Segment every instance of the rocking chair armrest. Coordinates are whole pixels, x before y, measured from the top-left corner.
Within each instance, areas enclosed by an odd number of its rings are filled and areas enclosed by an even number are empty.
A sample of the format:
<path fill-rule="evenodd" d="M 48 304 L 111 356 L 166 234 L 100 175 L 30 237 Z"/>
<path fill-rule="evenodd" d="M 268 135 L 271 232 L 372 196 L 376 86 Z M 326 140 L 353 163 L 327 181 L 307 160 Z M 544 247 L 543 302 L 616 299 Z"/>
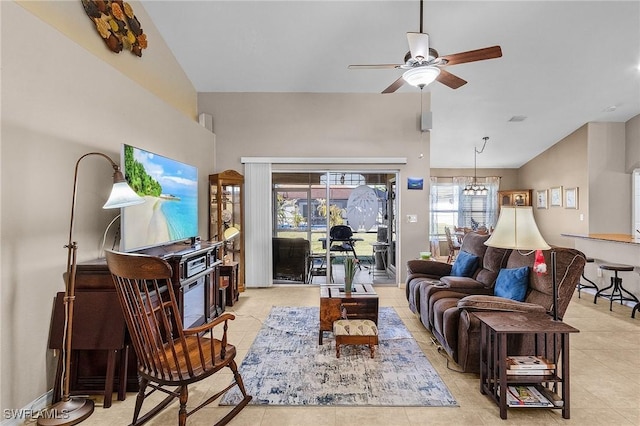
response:
<path fill-rule="evenodd" d="M 209 322 L 197 327 L 189 328 L 182 330 L 186 334 L 198 334 L 204 332 L 210 331 L 216 326 L 220 324 L 229 320 L 235 320 L 235 315 L 228 313 L 224 313 L 218 317 L 216 317 L 213 321 Z"/>

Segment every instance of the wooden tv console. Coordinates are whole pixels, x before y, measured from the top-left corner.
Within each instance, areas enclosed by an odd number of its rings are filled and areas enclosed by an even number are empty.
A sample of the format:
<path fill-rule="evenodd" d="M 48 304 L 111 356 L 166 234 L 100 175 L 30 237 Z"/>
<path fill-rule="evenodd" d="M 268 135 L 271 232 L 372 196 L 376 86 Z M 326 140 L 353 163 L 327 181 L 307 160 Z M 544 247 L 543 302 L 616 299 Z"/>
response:
<path fill-rule="evenodd" d="M 124 400 L 126 391 L 135 392 L 138 388 L 135 354 L 129 348 L 125 321 L 122 315 L 114 285 L 105 260 L 101 258 L 77 264 L 71 363 L 70 388 L 72 394 L 104 394 L 104 408 L 111 406 L 112 390 L 117 390 L 119 400 Z M 173 285 L 183 317 L 185 327 L 200 325 L 220 315 L 224 310 L 224 298 L 220 294 L 219 284 L 220 248 L 223 242 L 202 242 L 194 247 L 182 243 L 146 249 L 138 253 L 162 257 L 170 264 L 173 270 Z M 64 318 L 63 293 L 58 293 L 54 305 L 49 344 L 50 349 L 62 349 Z M 60 380 L 62 372 L 62 358 L 60 355 L 53 388 L 54 402 L 60 398 Z"/>

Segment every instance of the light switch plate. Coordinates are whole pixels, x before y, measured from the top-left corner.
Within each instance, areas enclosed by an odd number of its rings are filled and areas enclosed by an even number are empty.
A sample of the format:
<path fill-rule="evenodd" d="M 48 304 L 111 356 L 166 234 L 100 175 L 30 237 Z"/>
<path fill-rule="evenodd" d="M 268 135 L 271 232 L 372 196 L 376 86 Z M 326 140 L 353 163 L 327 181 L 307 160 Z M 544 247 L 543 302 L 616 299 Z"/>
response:
<path fill-rule="evenodd" d="M 407 220 L 407 223 L 416 223 L 417 221 L 417 215 L 413 214 L 410 214 L 406 216 Z"/>

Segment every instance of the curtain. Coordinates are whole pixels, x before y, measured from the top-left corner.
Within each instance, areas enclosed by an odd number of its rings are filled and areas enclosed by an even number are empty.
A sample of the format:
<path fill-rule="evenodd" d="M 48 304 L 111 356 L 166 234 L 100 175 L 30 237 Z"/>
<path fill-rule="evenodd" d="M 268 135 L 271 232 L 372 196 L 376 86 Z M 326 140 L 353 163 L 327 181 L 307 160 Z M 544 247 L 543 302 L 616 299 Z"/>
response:
<path fill-rule="evenodd" d="M 487 229 L 494 228 L 497 222 L 498 216 L 498 194 L 500 181 L 500 177 L 485 177 L 485 185 L 487 185 L 489 191 L 488 192 L 486 209 L 487 213 L 486 219 L 487 225 L 486 223 Z"/>
<path fill-rule="evenodd" d="M 453 177 L 454 193 L 456 196 L 458 212 L 458 220 L 456 226 L 461 228 L 466 227 L 470 227 L 471 221 L 470 222 L 471 216 L 469 207 L 465 209 L 461 207 L 471 201 L 471 197 L 464 195 L 463 191 L 466 186 L 472 183 L 473 179 L 472 177 L 464 176 L 459 176 L 457 177 Z"/>
<path fill-rule="evenodd" d="M 478 178 L 477 182 L 486 186 L 488 190 L 487 196 L 477 195 L 465 195 L 463 191 L 466 185 L 473 183 L 473 177 L 453 177 L 454 192 L 457 196 L 458 212 L 458 222 L 456 226 L 461 227 L 476 228 L 480 226 L 484 226 L 488 228 L 494 227 L 497 221 L 498 209 L 498 203 L 497 194 L 499 189 L 500 177 L 492 177 Z"/>
<path fill-rule="evenodd" d="M 245 243 L 245 287 L 264 287 L 273 285 L 272 243 L 271 168 L 271 163 L 245 163 L 245 229 L 244 233 Z"/>

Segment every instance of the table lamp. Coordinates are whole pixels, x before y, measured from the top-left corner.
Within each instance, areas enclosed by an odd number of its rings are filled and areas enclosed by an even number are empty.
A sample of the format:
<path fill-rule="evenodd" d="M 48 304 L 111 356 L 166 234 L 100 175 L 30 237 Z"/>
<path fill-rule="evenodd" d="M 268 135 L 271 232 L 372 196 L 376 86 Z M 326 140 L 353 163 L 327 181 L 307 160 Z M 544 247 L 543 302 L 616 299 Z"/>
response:
<path fill-rule="evenodd" d="M 75 293 L 76 268 L 77 264 L 76 260 L 77 244 L 73 239 L 73 234 L 77 188 L 78 184 L 78 170 L 80 162 L 86 157 L 97 155 L 107 160 L 114 169 L 113 178 L 113 186 L 109 197 L 103 208 L 108 209 L 125 207 L 143 203 L 144 199 L 136 194 L 127 183 L 118 165 L 106 155 L 98 152 L 91 152 L 82 156 L 77 160 L 75 168 L 68 243 L 65 247 L 68 251 L 67 262 L 67 268 L 65 276 L 65 295 L 64 299 L 65 311 L 65 325 L 62 354 L 64 363 L 63 386 L 62 400 L 47 409 L 48 413 L 38 418 L 37 424 L 41 426 L 66 425 L 74 425 L 83 421 L 91 415 L 94 409 L 93 401 L 85 398 L 70 396 L 70 371 L 72 342 L 73 313 Z"/>
<path fill-rule="evenodd" d="M 530 254 L 536 250 L 549 250 L 551 248 L 542 237 L 534 219 L 532 206 L 518 206 L 514 207 L 502 206 L 496 226 L 490 237 L 484 244 L 491 247 L 523 251 L 530 251 L 524 255 Z M 553 293 L 553 317 L 557 322 L 558 318 L 557 306 L 558 294 L 556 275 L 556 253 L 552 249 L 551 254 L 551 269 Z"/>

